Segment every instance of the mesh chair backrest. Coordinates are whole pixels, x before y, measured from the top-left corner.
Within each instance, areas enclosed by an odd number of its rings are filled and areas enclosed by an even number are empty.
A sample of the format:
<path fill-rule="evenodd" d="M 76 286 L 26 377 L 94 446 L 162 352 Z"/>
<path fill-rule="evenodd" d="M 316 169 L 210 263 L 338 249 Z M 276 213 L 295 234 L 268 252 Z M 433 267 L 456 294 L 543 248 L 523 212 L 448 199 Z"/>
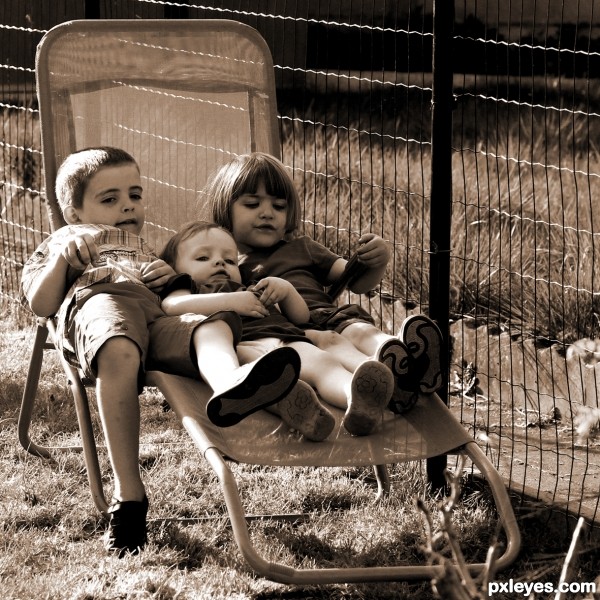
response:
<path fill-rule="evenodd" d="M 57 168 L 69 153 L 90 146 L 106 145 L 122 147 L 139 161 L 146 204 L 146 225 L 142 235 L 159 251 L 165 241 L 182 223 L 197 218 L 202 189 L 211 173 L 234 155 L 260 150 L 280 157 L 273 69 L 270 52 L 262 37 L 252 28 L 234 21 L 220 20 L 93 20 L 65 22 L 48 32 L 39 45 L 36 63 L 46 192 L 52 229 L 65 225 L 53 191 Z"/>

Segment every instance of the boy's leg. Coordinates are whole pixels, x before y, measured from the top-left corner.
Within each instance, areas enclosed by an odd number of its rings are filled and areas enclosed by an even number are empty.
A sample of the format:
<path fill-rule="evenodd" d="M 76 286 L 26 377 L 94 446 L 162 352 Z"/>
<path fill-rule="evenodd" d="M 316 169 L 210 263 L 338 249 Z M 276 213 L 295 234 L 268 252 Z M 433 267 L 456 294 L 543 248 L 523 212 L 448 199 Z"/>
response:
<path fill-rule="evenodd" d="M 126 552 L 136 553 L 146 544 L 146 518 L 148 503 L 140 474 L 139 463 L 139 449 L 140 415 L 138 393 L 138 375 L 140 367 L 140 352 L 138 346 L 131 339 L 124 337 L 113 337 L 106 341 L 97 354 L 97 380 L 96 385 L 98 406 L 110 462 L 114 473 L 114 497 L 116 501 L 109 509 L 109 528 L 106 544 L 108 550 L 116 552 L 120 557 Z"/>
<path fill-rule="evenodd" d="M 218 320 L 204 323 L 196 328 L 192 338 L 197 358 L 200 374 L 213 390 L 213 395 L 207 405 L 207 413 L 211 421 L 220 427 L 234 426 L 247 416 L 279 401 L 287 395 L 297 382 L 300 370 L 300 358 L 294 349 L 287 347 L 277 348 L 254 361 L 240 367 L 237 355 L 234 348 L 233 334 L 226 322 Z"/>

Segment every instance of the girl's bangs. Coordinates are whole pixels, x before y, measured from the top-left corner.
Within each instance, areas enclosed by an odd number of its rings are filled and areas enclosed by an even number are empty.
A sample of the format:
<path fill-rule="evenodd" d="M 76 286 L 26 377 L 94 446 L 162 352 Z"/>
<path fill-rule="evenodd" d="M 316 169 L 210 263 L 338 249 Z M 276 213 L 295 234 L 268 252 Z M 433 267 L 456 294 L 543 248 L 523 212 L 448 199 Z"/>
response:
<path fill-rule="evenodd" d="M 235 195 L 236 198 L 245 193 L 255 193 L 261 181 L 264 182 L 266 192 L 270 195 L 275 197 L 288 199 L 290 195 L 290 186 L 288 178 L 283 174 L 279 172 L 277 168 L 266 162 L 261 161 L 247 169 L 244 177 L 240 178 Z"/>

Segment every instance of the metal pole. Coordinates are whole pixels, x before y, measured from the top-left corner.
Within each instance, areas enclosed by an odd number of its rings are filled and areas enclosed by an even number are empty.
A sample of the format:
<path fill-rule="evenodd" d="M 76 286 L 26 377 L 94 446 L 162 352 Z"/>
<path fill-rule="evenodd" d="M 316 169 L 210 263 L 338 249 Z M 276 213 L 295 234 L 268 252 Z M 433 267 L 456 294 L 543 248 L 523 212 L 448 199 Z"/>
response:
<path fill-rule="evenodd" d="M 84 13 L 85 19 L 100 19 L 100 0 L 85 0 L 84 7 Z"/>
<path fill-rule="evenodd" d="M 449 317 L 450 239 L 452 202 L 452 132 L 453 78 L 452 44 L 454 17 L 454 0 L 434 0 L 433 29 L 433 90 L 432 94 L 431 151 L 430 250 L 429 315 L 440 327 L 444 340 L 442 351 L 442 368 L 444 375 L 444 384 L 438 394 L 447 405 L 448 399 Z M 427 474 L 433 490 L 439 490 L 446 486 L 444 470 L 447 464 L 446 456 L 433 457 L 427 461 Z"/>

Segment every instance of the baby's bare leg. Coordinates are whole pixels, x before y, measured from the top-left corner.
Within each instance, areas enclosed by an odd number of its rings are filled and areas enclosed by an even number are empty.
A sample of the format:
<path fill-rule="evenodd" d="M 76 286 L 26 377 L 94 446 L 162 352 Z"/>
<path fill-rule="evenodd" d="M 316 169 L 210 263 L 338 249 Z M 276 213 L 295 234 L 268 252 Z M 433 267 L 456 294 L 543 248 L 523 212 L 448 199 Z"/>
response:
<path fill-rule="evenodd" d="M 237 424 L 247 416 L 280 401 L 289 393 L 297 382 L 300 369 L 300 358 L 292 348 L 280 347 L 266 353 L 256 360 L 240 367 L 238 357 L 233 345 L 233 335 L 228 325 L 223 321 L 213 321 L 199 325 L 194 332 L 193 341 L 197 356 L 200 374 L 212 388 L 213 394 L 207 405 L 207 413 L 211 421 L 222 428 Z"/>
<path fill-rule="evenodd" d="M 194 330 L 193 341 L 200 373 L 203 379 L 214 389 L 222 386 L 223 382 L 231 380 L 234 372 L 239 366 L 238 358 L 233 345 L 233 334 L 226 322 L 217 320 L 202 324 Z"/>
<path fill-rule="evenodd" d="M 314 388 L 325 402 L 342 409 L 347 408 L 351 390 L 352 380 L 352 372 L 345 368 L 338 359 L 336 355 L 305 342 L 293 342 L 288 345 L 297 351 L 301 359 L 300 379 L 306 382 Z"/>
<path fill-rule="evenodd" d="M 100 349 L 97 355 L 97 367 L 98 373 L 96 387 L 98 405 L 110 462 L 114 473 L 114 498 L 121 501 L 141 501 L 144 497 L 145 493 L 139 470 L 139 452 L 140 414 L 137 383 L 140 364 L 140 352 L 138 346 L 128 338 L 120 336 L 109 339 Z"/>

